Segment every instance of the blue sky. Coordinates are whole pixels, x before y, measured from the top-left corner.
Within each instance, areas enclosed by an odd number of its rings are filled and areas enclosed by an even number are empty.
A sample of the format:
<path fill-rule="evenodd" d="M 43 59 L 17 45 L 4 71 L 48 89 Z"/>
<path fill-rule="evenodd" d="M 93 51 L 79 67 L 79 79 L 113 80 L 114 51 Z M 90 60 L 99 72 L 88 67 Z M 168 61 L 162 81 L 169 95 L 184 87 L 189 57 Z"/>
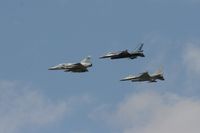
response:
<path fill-rule="evenodd" d="M 1 93 L 0 98 L 0 114 L 3 118 L 0 122 L 0 133 L 24 133 L 28 132 L 49 133 L 58 132 L 62 133 L 66 132 L 71 133 L 127 133 L 135 131 L 142 133 L 146 133 L 147 128 L 149 132 L 160 133 L 164 131 L 173 132 L 178 132 L 189 131 L 194 133 L 200 131 L 199 126 L 194 126 L 199 122 L 193 115 L 200 110 L 199 80 L 200 70 L 200 63 L 198 58 L 200 55 L 199 24 L 200 0 L 139 0 L 83 0 L 0 0 L 0 15 L 1 19 L 0 24 L 0 58 L 1 62 L 0 77 L 0 89 Z M 88 73 L 78 74 L 66 73 L 59 71 L 47 71 L 50 66 L 65 62 L 77 62 L 88 55 L 92 56 L 93 66 Z M 161 66 L 164 66 L 165 81 L 154 84 L 123 82 L 119 82 L 120 79 L 130 74 L 136 74 L 147 70 L 152 73 Z M 141 42 L 145 42 L 144 49 L 146 57 L 133 60 L 124 59 L 122 60 L 99 60 L 98 57 L 107 52 L 127 49 L 132 50 Z M 188 129 L 175 129 L 170 125 L 171 121 L 186 122 L 182 124 Z M 171 115 L 173 111 L 186 117 L 185 121 Z M 160 114 L 166 115 L 169 119 L 162 118 L 167 121 L 160 120 Z M 194 124 L 187 123 L 189 118 Z M 146 111 L 155 112 L 150 114 Z M 186 112 L 182 112 L 182 107 Z M 161 130 L 156 130 L 158 126 Z M 179 124 L 175 127 L 181 127 Z M 163 112 L 166 108 L 167 112 Z M 142 125 L 134 123 L 141 123 Z"/>

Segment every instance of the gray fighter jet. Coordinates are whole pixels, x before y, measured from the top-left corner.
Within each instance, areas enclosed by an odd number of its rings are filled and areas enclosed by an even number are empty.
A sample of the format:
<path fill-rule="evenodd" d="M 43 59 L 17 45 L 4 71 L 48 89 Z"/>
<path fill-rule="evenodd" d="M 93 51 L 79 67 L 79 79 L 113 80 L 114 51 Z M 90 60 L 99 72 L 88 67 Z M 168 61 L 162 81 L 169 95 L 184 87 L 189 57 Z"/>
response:
<path fill-rule="evenodd" d="M 127 50 L 116 52 L 110 52 L 105 55 L 100 57 L 100 59 L 106 58 L 115 59 L 127 58 L 134 59 L 138 57 L 145 57 L 144 53 L 143 55 L 143 50 L 142 49 L 144 44 L 143 43 L 139 44 L 139 47 L 135 48 L 137 49 L 131 52 L 127 52 L 129 51 Z"/>
<path fill-rule="evenodd" d="M 64 70 L 64 72 L 74 72 L 78 73 L 83 72 L 88 72 L 88 68 L 87 70 L 88 67 L 92 67 L 91 58 L 92 57 L 88 56 L 79 63 L 63 63 L 49 68 L 48 70 Z"/>
<path fill-rule="evenodd" d="M 133 82 L 141 82 L 148 81 L 149 83 L 156 82 L 157 82 L 158 78 L 160 80 L 164 80 L 163 74 L 162 70 L 159 70 L 153 74 L 149 75 L 149 73 L 148 72 L 144 72 L 136 76 L 132 75 L 126 77 L 120 80 L 121 81 L 129 81 L 129 80 Z"/>

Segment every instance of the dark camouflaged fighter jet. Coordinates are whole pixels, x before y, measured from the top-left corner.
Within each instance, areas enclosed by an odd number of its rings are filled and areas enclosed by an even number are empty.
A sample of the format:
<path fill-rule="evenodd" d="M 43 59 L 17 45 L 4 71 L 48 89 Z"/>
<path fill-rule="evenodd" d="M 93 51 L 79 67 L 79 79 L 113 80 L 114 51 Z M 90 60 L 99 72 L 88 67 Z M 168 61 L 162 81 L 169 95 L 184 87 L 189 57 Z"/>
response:
<path fill-rule="evenodd" d="M 117 52 L 110 52 L 105 55 L 100 57 L 100 59 L 107 58 L 114 59 L 118 59 L 125 58 L 134 59 L 138 57 L 145 57 L 144 53 L 143 55 L 143 50 L 142 49 L 144 44 L 142 42 L 137 49 L 136 47 L 136 50 L 132 51 L 133 52 L 128 52 L 128 50 L 121 51 Z"/>

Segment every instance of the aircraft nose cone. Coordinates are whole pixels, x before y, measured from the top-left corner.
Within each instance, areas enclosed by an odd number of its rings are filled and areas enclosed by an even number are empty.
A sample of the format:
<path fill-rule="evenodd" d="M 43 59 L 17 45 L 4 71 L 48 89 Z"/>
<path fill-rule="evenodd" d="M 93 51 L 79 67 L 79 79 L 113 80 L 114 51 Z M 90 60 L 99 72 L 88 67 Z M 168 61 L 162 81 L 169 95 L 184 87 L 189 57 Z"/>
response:
<path fill-rule="evenodd" d="M 127 81 L 129 79 L 126 78 L 124 78 L 119 81 Z"/>
<path fill-rule="evenodd" d="M 52 68 L 48 68 L 48 70 L 54 70 Z"/>
<path fill-rule="evenodd" d="M 51 67 L 47 70 L 55 70 L 56 68 L 55 67 Z"/>
<path fill-rule="evenodd" d="M 107 57 L 104 56 L 100 56 L 99 59 L 103 59 Z"/>

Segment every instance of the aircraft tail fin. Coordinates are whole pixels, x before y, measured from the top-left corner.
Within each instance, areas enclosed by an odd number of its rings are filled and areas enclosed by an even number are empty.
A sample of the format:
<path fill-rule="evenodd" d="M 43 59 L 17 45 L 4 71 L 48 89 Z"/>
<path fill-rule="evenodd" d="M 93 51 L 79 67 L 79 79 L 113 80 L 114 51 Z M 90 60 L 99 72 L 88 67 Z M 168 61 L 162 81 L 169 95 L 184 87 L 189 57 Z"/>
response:
<path fill-rule="evenodd" d="M 143 52 L 143 49 L 142 49 L 144 45 L 144 43 L 142 43 L 138 44 L 138 45 L 134 51 L 135 53 L 135 51 L 139 52 Z"/>
<path fill-rule="evenodd" d="M 81 59 L 81 64 L 92 64 L 91 61 L 91 56 L 87 56 L 87 57 L 82 60 Z"/>
<path fill-rule="evenodd" d="M 143 48 L 144 43 L 140 43 L 138 50 L 139 52 L 143 52 L 142 48 Z"/>
<path fill-rule="evenodd" d="M 156 71 L 154 75 L 155 77 L 156 75 L 157 79 L 161 80 L 165 80 L 163 70 L 162 66 L 161 68 Z"/>
<path fill-rule="evenodd" d="M 161 67 L 154 73 L 157 74 L 163 75 L 163 67 Z"/>

